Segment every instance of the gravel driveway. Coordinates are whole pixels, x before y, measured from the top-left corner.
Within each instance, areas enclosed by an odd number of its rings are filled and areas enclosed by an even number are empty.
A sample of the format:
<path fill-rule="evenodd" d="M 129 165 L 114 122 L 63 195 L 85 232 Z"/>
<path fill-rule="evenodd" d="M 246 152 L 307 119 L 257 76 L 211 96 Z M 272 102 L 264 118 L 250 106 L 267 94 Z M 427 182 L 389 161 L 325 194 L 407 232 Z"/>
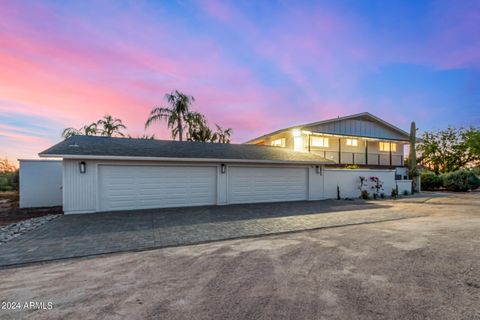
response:
<path fill-rule="evenodd" d="M 0 301 L 37 302 L 51 303 L 51 310 L 0 310 L 1 319 L 206 319 L 480 319 L 480 193 L 440 197 L 419 203 L 395 202 L 394 209 L 425 216 L 402 220 L 234 240 L 132 253 L 126 253 L 0 270 Z"/>

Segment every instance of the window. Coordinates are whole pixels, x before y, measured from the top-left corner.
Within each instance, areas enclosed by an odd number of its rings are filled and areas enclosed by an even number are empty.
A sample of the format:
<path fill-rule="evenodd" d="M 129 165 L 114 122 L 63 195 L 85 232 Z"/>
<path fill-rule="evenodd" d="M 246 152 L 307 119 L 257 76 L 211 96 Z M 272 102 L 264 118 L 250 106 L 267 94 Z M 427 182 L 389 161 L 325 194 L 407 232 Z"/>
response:
<path fill-rule="evenodd" d="M 271 141 L 271 145 L 273 146 L 280 147 L 285 147 L 285 138 L 279 138 L 281 139 L 276 139 Z"/>
<path fill-rule="evenodd" d="M 329 146 L 329 142 L 328 138 L 322 137 L 318 137 L 312 136 L 311 139 L 311 146 L 316 147 L 327 147 Z"/>
<path fill-rule="evenodd" d="M 358 140 L 356 139 L 346 139 L 346 145 L 349 146 L 358 146 Z"/>
<path fill-rule="evenodd" d="M 384 142 L 379 142 L 379 147 L 380 151 L 385 151 L 389 152 L 390 151 L 390 147 L 391 145 L 391 150 L 392 152 L 396 152 L 396 143 Z"/>

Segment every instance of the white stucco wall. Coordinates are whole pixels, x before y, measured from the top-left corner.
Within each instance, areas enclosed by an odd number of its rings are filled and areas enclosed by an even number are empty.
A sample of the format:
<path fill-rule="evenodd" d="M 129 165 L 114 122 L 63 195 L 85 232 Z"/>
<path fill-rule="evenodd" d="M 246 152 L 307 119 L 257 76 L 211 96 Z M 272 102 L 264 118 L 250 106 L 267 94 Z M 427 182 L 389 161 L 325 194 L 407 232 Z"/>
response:
<path fill-rule="evenodd" d="M 411 194 L 412 188 L 412 180 L 397 180 L 396 183 L 398 187 L 398 193 L 399 195 L 403 195 L 406 190 L 409 194 Z"/>
<path fill-rule="evenodd" d="M 19 180 L 20 204 L 20 208 L 62 206 L 62 161 L 52 160 L 19 160 L 20 164 Z"/>
<path fill-rule="evenodd" d="M 361 191 L 359 190 L 360 182 L 360 176 L 366 177 L 368 184 L 367 190 L 371 196 L 375 192 L 371 187 L 370 177 L 378 177 L 383 183 L 383 192 L 386 196 L 390 196 L 391 192 L 395 187 L 395 170 L 365 169 L 340 169 L 326 168 L 324 176 L 324 197 L 327 199 L 337 199 L 337 185 L 340 190 L 340 198 L 356 198 L 360 197 Z"/>
<path fill-rule="evenodd" d="M 81 213 L 90 213 L 99 211 L 98 186 L 98 166 L 111 164 L 120 165 L 173 165 L 177 166 L 182 165 L 188 166 L 195 165 L 195 163 L 166 162 L 146 161 L 125 161 L 103 160 L 85 160 L 86 164 L 86 173 L 83 174 L 79 172 L 79 162 L 83 160 L 63 160 L 63 209 L 66 214 Z M 324 199 L 323 189 L 324 185 L 324 170 L 322 166 L 319 173 L 314 165 L 309 166 L 305 165 L 299 167 L 308 167 L 308 200 L 319 200 Z M 221 163 L 210 163 L 217 166 L 217 205 L 223 205 L 228 204 L 228 187 L 227 174 L 222 174 L 220 169 Z M 273 165 L 264 164 L 252 164 L 226 163 L 226 170 L 229 170 L 229 165 L 242 166 L 268 167 Z M 274 165 L 276 167 L 284 166 L 289 167 L 299 165 Z"/>

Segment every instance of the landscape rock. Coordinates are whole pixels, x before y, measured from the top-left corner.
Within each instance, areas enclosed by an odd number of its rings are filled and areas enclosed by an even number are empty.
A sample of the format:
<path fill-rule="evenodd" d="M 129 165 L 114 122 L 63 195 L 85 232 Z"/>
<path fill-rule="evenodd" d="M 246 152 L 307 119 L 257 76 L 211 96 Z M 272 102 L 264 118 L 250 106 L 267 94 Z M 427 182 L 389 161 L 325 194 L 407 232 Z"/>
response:
<path fill-rule="evenodd" d="M 62 215 L 56 214 L 54 215 L 48 215 L 40 217 L 37 217 L 14 223 L 0 228 L 0 245 L 17 237 L 25 233 L 35 229 L 40 226 L 47 222 L 52 220 Z"/>

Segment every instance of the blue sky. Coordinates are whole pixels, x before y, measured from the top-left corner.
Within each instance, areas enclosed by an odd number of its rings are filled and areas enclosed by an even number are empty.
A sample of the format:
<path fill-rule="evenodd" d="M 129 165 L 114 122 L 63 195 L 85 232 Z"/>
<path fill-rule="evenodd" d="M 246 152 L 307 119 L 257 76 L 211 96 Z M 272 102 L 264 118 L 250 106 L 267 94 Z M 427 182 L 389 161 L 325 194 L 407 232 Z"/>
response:
<path fill-rule="evenodd" d="M 131 135 L 143 135 L 145 119 L 152 107 L 162 104 L 164 94 L 177 89 L 196 97 L 195 109 L 206 114 L 211 123 L 234 128 L 234 142 L 242 142 L 278 128 L 360 112 L 368 111 L 406 130 L 413 119 L 421 130 L 441 129 L 449 125 L 480 126 L 480 1 L 200 1 L 3 1 L 0 6 L 0 157 L 18 158 L 35 157 L 38 152 L 58 141 L 63 127 L 80 127 L 107 114 L 123 119 Z M 159 138 L 170 138 L 163 125 L 148 130 Z"/>

